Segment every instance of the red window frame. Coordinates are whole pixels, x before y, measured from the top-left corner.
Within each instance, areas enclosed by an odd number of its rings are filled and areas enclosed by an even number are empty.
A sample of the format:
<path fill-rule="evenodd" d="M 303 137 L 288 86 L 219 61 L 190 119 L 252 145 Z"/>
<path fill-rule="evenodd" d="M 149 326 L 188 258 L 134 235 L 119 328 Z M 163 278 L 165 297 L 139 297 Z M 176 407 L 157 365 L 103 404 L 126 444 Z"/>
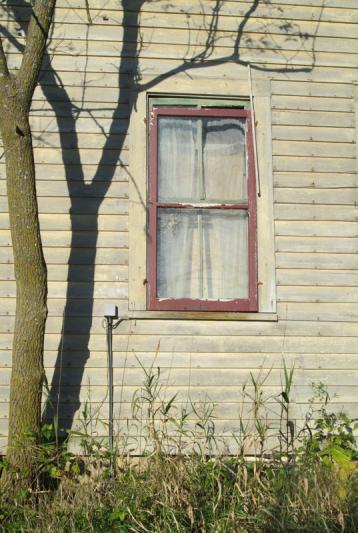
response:
<path fill-rule="evenodd" d="M 148 158 L 149 166 L 148 201 L 148 238 L 147 242 L 148 252 L 147 256 L 148 306 L 149 310 L 194 311 L 222 311 L 255 312 L 258 308 L 257 271 L 256 218 L 256 182 L 251 113 L 247 110 L 242 109 L 177 107 L 160 107 L 152 109 L 150 117 Z M 244 204 L 210 204 L 210 209 L 234 209 L 247 211 L 248 215 L 248 273 L 249 283 L 247 299 L 217 300 L 211 300 L 184 298 L 162 299 L 157 297 L 157 211 L 161 208 L 193 208 L 191 204 L 158 202 L 158 119 L 162 116 L 213 117 L 244 118 L 246 123 L 246 143 L 248 186 L 248 201 Z M 206 209 L 205 205 L 199 209 Z"/>

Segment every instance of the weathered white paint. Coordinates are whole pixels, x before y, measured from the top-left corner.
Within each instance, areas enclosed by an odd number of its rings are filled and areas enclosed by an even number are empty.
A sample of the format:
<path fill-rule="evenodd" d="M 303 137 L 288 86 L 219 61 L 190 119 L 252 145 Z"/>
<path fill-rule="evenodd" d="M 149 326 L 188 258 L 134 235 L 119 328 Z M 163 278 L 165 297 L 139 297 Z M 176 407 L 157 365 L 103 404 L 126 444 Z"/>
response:
<path fill-rule="evenodd" d="M 229 432 L 236 429 L 241 386 L 249 380 L 249 372 L 271 372 L 262 389 L 270 397 L 280 390 L 282 361 L 295 366 L 294 417 L 302 419 L 311 394 L 311 381 L 323 381 L 336 393 L 335 406 L 357 417 L 358 343 L 358 193 L 358 94 L 357 85 L 358 45 L 358 6 L 356 0 L 315 0 L 284 0 L 260 5 L 244 25 L 239 58 L 252 64 L 262 198 L 258 199 L 260 314 L 146 313 L 146 100 L 147 92 L 248 97 L 247 67 L 230 61 L 237 29 L 252 2 L 224 0 L 218 26 L 217 43 L 205 60 L 217 60 L 217 65 L 182 63 L 204 50 L 214 0 L 193 3 L 189 0 L 143 3 L 138 70 L 133 46 L 123 61 L 123 14 L 117 0 L 88 0 L 93 24 L 89 26 L 83 0 L 58 0 L 53 36 L 49 50 L 58 75 L 72 104 L 68 106 L 47 70 L 43 72 L 44 87 L 35 90 L 31 121 L 34 139 L 41 227 L 49 275 L 49 311 L 45 347 L 45 363 L 50 381 L 56 363 L 68 290 L 71 316 L 65 334 L 64 400 L 62 418 L 67 418 L 71 405 L 91 399 L 94 409 L 106 400 L 106 342 L 102 319 L 104 303 L 112 301 L 118 305 L 120 316 L 130 317 L 115 330 L 114 349 L 116 418 L 130 417 L 130 400 L 144 378 L 138 364 L 161 366 L 168 396 L 178 393 L 177 402 L 203 401 L 206 395 L 217 404 L 217 429 L 233 447 Z M 6 445 L 11 347 L 15 308 L 15 288 L 5 184 L 4 160 L 0 161 L 0 446 Z M 0 22 L 24 44 L 24 34 L 0 6 Z M 139 95 L 131 118 L 129 82 L 132 71 L 136 69 Z M 11 67 L 19 66 L 20 56 L 12 45 L 6 48 Z M 71 236 L 74 240 L 75 266 L 68 270 Z M 83 352 L 89 326 L 89 359 Z M 97 172 L 105 145 L 107 149 L 103 167 Z M 123 143 L 120 161 L 116 162 L 116 148 Z M 75 202 L 75 210 L 70 217 L 70 192 Z M 123 104 L 113 120 L 120 94 Z M 96 233 L 95 268 L 91 266 Z M 126 41 L 134 43 L 134 27 Z M 79 382 L 85 357 L 85 372 Z M 62 160 L 67 160 L 67 177 Z M 101 407 L 105 419 L 106 402 Z"/>

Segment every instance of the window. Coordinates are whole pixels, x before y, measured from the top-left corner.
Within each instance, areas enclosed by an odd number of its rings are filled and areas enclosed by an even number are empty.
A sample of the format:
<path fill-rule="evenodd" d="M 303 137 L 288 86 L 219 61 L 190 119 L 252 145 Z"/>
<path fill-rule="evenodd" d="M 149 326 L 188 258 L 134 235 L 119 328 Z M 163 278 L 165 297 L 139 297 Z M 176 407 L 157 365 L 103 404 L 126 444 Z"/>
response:
<path fill-rule="evenodd" d="M 256 185 L 251 117 L 249 109 L 206 107 L 204 108 L 167 106 L 153 107 L 150 118 L 149 137 L 148 239 L 147 243 L 148 261 L 148 309 L 157 310 L 258 311 L 257 286 L 256 219 Z"/>

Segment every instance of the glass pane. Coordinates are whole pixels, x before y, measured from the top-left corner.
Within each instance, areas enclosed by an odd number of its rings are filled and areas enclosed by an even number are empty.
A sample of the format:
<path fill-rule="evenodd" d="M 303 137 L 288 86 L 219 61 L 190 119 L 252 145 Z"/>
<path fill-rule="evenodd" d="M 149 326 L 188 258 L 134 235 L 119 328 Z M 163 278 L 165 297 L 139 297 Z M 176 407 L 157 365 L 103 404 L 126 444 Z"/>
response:
<path fill-rule="evenodd" d="M 209 201 L 225 201 L 229 202 L 238 201 L 247 201 L 247 180 L 245 119 L 226 118 L 218 119 L 205 118 L 203 121 L 203 159 L 204 181 L 204 198 Z"/>
<path fill-rule="evenodd" d="M 242 210 L 206 209 L 158 209 L 157 258 L 157 297 L 162 298 L 185 298 L 215 300 L 228 300 L 240 298 L 248 298 L 248 235 L 247 212 Z"/>
<path fill-rule="evenodd" d="M 192 201 L 199 198 L 199 182 L 197 178 L 198 168 L 198 159 L 197 120 L 183 117 L 159 117 L 158 126 L 158 201 Z"/>
<path fill-rule="evenodd" d="M 221 203 L 247 201 L 246 148 L 245 120 L 240 118 L 176 117 L 159 117 L 158 126 L 158 201 L 194 202 L 208 201 Z"/>

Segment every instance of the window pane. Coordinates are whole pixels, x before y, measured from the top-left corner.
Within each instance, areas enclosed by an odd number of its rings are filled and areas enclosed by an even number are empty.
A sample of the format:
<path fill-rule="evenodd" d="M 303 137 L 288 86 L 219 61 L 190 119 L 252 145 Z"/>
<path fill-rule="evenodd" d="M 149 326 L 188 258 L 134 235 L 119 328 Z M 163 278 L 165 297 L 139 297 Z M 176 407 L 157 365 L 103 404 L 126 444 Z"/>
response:
<path fill-rule="evenodd" d="M 174 117 L 159 117 L 158 126 L 158 201 L 198 202 L 202 201 L 231 202 L 247 201 L 246 153 L 245 146 L 246 141 L 245 126 L 245 120 L 238 118 Z"/>
<path fill-rule="evenodd" d="M 158 209 L 157 248 L 157 297 L 162 298 L 183 298 L 217 300 L 228 300 L 242 298 L 248 298 L 248 235 L 247 212 L 242 210 L 206 209 Z"/>
<path fill-rule="evenodd" d="M 158 126 L 158 201 L 192 201 L 199 198 L 199 182 L 197 178 L 198 153 L 197 130 L 197 125 L 198 121 L 196 119 L 176 117 L 159 117 Z"/>
<path fill-rule="evenodd" d="M 247 201 L 247 179 L 246 156 L 246 144 L 245 123 L 244 119 L 225 118 L 217 119 L 205 118 L 203 121 L 203 159 L 204 181 L 204 198 L 209 201 L 225 201 L 229 202 L 238 201 Z"/>

